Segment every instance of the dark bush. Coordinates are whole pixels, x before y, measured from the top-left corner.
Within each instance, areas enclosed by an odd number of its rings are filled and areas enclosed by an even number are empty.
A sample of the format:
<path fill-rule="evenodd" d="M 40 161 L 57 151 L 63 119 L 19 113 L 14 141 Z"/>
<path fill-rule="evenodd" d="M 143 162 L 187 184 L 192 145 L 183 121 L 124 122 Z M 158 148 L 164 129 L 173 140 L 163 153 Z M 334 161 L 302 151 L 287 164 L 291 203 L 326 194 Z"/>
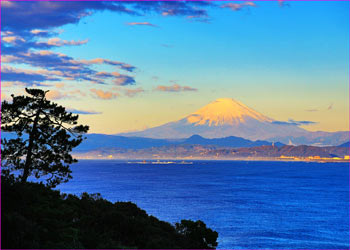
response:
<path fill-rule="evenodd" d="M 172 225 L 151 216 L 131 202 L 120 202 L 112 203 L 104 199 L 98 194 L 91 194 L 84 193 L 79 197 L 72 195 L 63 194 L 37 183 L 19 183 L 11 179 L 2 177 L 2 223 L 1 248 L 43 249 L 58 248 L 64 249 L 73 248 L 86 248 L 90 249 L 113 248 L 161 248 L 165 249 L 176 248 L 216 248 L 218 234 L 214 231 L 208 229 L 204 223 L 200 221 L 195 222 L 183 219 L 180 223 L 176 223 L 176 228 Z"/>

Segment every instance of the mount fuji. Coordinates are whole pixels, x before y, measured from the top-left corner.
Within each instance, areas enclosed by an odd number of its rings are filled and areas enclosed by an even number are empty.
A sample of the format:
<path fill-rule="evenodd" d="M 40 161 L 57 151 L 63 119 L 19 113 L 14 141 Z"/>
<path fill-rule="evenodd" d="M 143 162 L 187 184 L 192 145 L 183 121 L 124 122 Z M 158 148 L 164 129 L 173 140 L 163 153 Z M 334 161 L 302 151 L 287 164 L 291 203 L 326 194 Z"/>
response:
<path fill-rule="evenodd" d="M 296 123 L 279 122 L 260 113 L 252 109 L 240 102 L 230 98 L 221 98 L 212 102 L 193 113 L 177 121 L 167 123 L 163 125 L 141 131 L 118 134 L 130 137 L 141 137 L 171 139 L 187 138 L 193 135 L 199 135 L 206 138 L 219 138 L 231 136 L 240 137 L 251 140 L 258 140 L 279 141 L 286 144 L 293 144 L 298 145 L 302 144 L 322 146 L 333 145 L 338 145 L 349 140 L 349 133 L 345 131 L 343 132 L 311 132 L 299 127 Z"/>

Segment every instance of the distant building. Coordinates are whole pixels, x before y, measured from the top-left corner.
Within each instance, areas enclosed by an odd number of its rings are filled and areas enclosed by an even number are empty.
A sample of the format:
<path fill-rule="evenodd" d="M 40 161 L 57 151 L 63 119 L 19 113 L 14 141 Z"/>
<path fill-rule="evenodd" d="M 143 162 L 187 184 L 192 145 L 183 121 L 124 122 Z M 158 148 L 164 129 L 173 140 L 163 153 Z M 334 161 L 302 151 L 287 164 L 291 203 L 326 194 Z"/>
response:
<path fill-rule="evenodd" d="M 280 158 L 283 159 L 294 159 L 294 157 L 292 156 L 287 156 L 281 155 Z"/>

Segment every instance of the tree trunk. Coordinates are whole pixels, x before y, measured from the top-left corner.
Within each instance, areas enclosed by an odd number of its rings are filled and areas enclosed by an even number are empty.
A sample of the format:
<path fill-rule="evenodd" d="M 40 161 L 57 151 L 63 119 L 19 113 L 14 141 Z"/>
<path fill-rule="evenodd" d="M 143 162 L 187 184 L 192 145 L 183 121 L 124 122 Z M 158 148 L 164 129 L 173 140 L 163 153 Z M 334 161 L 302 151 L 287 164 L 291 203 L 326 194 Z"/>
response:
<path fill-rule="evenodd" d="M 32 161 L 32 154 L 34 142 L 35 137 L 36 139 L 37 133 L 37 125 L 40 117 L 41 109 L 39 109 L 35 117 L 32 130 L 29 135 L 29 141 L 26 158 L 24 168 L 23 175 L 21 179 L 22 184 L 23 183 L 26 182 L 30 172 L 30 168 Z"/>

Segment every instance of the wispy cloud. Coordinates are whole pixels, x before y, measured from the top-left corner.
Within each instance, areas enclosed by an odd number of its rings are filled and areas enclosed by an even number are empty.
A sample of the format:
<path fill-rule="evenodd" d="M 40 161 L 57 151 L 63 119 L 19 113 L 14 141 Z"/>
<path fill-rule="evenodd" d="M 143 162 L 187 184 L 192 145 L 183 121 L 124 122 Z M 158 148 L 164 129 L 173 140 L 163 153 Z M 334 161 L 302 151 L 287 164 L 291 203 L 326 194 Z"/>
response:
<path fill-rule="evenodd" d="M 133 77 L 132 76 L 124 75 L 122 76 L 116 77 L 113 81 L 114 84 L 119 86 L 134 85 L 135 83 L 135 81 Z"/>
<path fill-rule="evenodd" d="M 308 109 L 304 111 L 311 112 L 318 112 L 320 110 L 316 109 Z"/>
<path fill-rule="evenodd" d="M 47 98 L 53 100 L 57 100 L 61 99 L 72 98 L 76 99 L 79 97 L 86 96 L 86 94 L 80 90 L 60 91 L 62 90 L 60 90 L 50 89 L 48 93 L 46 95 Z"/>
<path fill-rule="evenodd" d="M 99 99 L 108 100 L 117 98 L 119 95 L 118 93 L 109 91 L 105 91 L 97 89 L 90 89 L 90 91 L 94 94 L 93 96 Z"/>
<path fill-rule="evenodd" d="M 69 96 L 71 98 L 85 97 L 86 95 L 86 93 L 80 90 L 70 90 L 72 91 L 67 91 L 65 92 L 67 96 Z"/>
<path fill-rule="evenodd" d="M 131 89 L 125 89 L 124 91 L 125 95 L 129 97 L 133 97 L 137 95 L 138 94 L 145 92 L 145 90 L 144 89 L 140 87 L 141 88 Z"/>
<path fill-rule="evenodd" d="M 2 34 L 2 39 L 1 37 L 2 42 L 7 43 L 14 45 L 18 44 L 19 43 L 24 43 L 25 41 L 22 37 L 13 35 L 7 35 L 9 36 L 3 35 Z"/>
<path fill-rule="evenodd" d="M 1 48 L 2 54 L 1 59 L 4 64 L 10 63 L 12 67 L 11 70 L 6 69 L 2 77 L 2 81 L 13 82 L 23 82 L 28 85 L 39 84 L 45 81 L 84 81 L 101 84 L 117 84 L 121 86 L 135 84 L 134 76 L 123 74 L 106 78 L 97 74 L 99 72 L 94 69 L 94 65 L 107 65 L 114 66 L 119 70 L 123 70 L 128 72 L 132 72 L 137 68 L 127 63 L 104 58 L 82 59 L 76 59 L 72 57 L 61 53 L 50 51 L 50 49 L 66 46 L 80 46 L 88 43 L 88 39 L 82 40 L 65 40 L 56 36 L 60 33 L 56 28 L 69 23 L 77 23 L 80 19 L 97 11 L 107 10 L 129 14 L 138 15 L 136 12 L 125 7 L 123 3 L 111 2 L 89 2 L 85 3 L 73 2 L 55 2 L 51 1 L 43 2 L 27 1 L 29 2 L 10 2 L 7 4 L 2 4 L 2 39 Z M 40 68 L 41 72 L 28 72 L 16 67 L 22 65 L 38 68 Z"/>
<path fill-rule="evenodd" d="M 38 76 L 37 81 L 50 80 L 56 80 L 60 79 L 67 80 L 76 80 L 80 81 L 83 80 L 95 83 L 104 84 L 106 77 L 113 79 L 114 77 L 117 85 L 129 85 L 135 83 L 134 77 L 128 75 L 112 72 L 113 73 L 100 74 L 89 66 L 96 64 L 105 64 L 117 67 L 129 72 L 135 70 L 134 66 L 122 62 L 99 58 L 87 60 L 76 60 L 73 58 L 64 54 L 54 52 L 47 50 L 41 50 L 39 51 L 32 51 L 24 53 L 19 53 L 15 55 L 6 55 L 2 56 L 2 60 L 8 63 L 23 63 L 32 66 L 42 68 L 42 73 L 45 72 L 45 77 Z M 25 77 L 23 74 L 21 81 L 26 81 Z M 19 80 L 21 79 L 7 79 L 10 80 Z M 28 76 L 28 80 L 30 81 L 30 76 Z"/>
<path fill-rule="evenodd" d="M 20 82 L 25 83 L 26 86 L 31 86 L 34 84 L 40 84 L 41 82 L 50 81 L 59 81 L 59 78 L 56 77 L 48 74 L 47 75 L 48 71 L 44 70 L 34 70 L 22 69 L 11 67 L 6 65 L 2 65 L 1 68 L 1 80 L 5 82 Z"/>
<path fill-rule="evenodd" d="M 131 72 L 136 68 L 131 65 L 118 61 L 99 58 L 92 59 L 88 60 L 77 60 L 67 55 L 60 53 L 54 52 L 47 50 L 40 50 L 38 51 L 29 51 L 25 53 L 18 53 L 11 55 L 3 55 L 2 58 L 5 61 L 9 63 L 23 63 L 38 67 L 43 67 L 55 69 L 61 69 L 61 68 L 78 70 L 80 68 L 86 72 L 88 71 L 93 72 L 92 69 L 87 68 L 87 66 L 97 64 L 105 64 L 118 67 L 124 70 Z"/>
<path fill-rule="evenodd" d="M 106 64 L 108 65 L 120 67 L 122 69 L 127 71 L 132 72 L 136 69 L 136 67 L 126 63 L 114 60 L 105 59 L 101 58 L 94 58 L 96 59 L 84 60 L 77 61 L 85 65 L 100 64 Z"/>
<path fill-rule="evenodd" d="M 59 33 L 51 30 L 35 29 L 33 29 L 29 31 L 29 33 L 35 35 L 35 36 L 44 37 L 51 37 L 58 34 Z"/>
<path fill-rule="evenodd" d="M 198 89 L 187 86 L 183 86 L 182 90 L 185 91 L 198 91 Z"/>
<path fill-rule="evenodd" d="M 290 7 L 290 4 L 289 3 L 285 3 L 287 2 L 283 0 L 278 0 L 278 3 L 280 7 Z"/>
<path fill-rule="evenodd" d="M 246 2 L 242 3 L 229 3 L 221 5 L 221 8 L 228 8 L 234 11 L 238 11 L 244 8 L 251 7 L 256 7 L 256 4 L 253 2 Z"/>
<path fill-rule="evenodd" d="M 66 97 L 66 95 L 61 92 L 57 90 L 51 90 L 46 94 L 46 98 L 51 100 L 55 100 L 62 99 Z"/>
<path fill-rule="evenodd" d="M 62 88 L 66 85 L 63 83 L 58 83 L 54 85 L 56 86 L 54 87 L 58 88 Z"/>
<path fill-rule="evenodd" d="M 271 122 L 274 124 L 281 125 L 297 126 L 306 125 L 311 125 L 316 124 L 319 122 L 309 121 L 297 121 L 293 119 L 288 119 L 288 121 L 275 121 Z"/>
<path fill-rule="evenodd" d="M 82 45 L 88 43 L 88 39 L 75 41 L 76 40 L 67 41 L 69 40 L 63 40 L 57 37 L 54 38 L 51 38 L 44 42 L 38 42 L 34 44 L 38 46 L 39 47 L 60 47 L 69 45 L 71 46 L 75 46 Z M 32 45 L 31 47 L 36 47 Z"/>
<path fill-rule="evenodd" d="M 16 86 L 25 87 L 30 86 L 33 84 L 27 85 L 29 84 L 24 82 L 18 81 L 1 81 L 1 88 L 12 87 Z"/>
<path fill-rule="evenodd" d="M 115 85 L 120 86 L 133 85 L 136 83 L 134 77 L 132 76 L 127 75 L 118 73 L 119 72 L 110 72 L 112 73 L 106 72 L 99 72 L 95 74 L 101 78 L 113 78 L 113 81 L 112 81 Z"/>
<path fill-rule="evenodd" d="M 161 44 L 162 47 L 168 48 L 172 48 L 175 46 L 168 44 Z"/>
<path fill-rule="evenodd" d="M 85 2 L 73 1 L 49 1 L 7 2 L 2 1 L 2 30 L 27 31 L 33 30 L 37 35 L 39 30 L 46 30 L 52 28 L 59 27 L 66 24 L 72 24 L 77 23 L 83 18 L 99 11 L 107 10 L 118 13 L 122 13 L 135 16 L 141 16 L 147 13 L 159 14 L 163 16 L 195 16 L 199 18 L 208 16 L 207 9 L 216 4 L 210 2 L 182 1 L 175 1 L 171 2 L 161 1 L 89 1 Z"/>
<path fill-rule="evenodd" d="M 95 111 L 89 110 L 83 110 L 71 108 L 68 108 L 67 111 L 75 114 L 87 115 L 91 115 L 102 114 L 102 112 Z"/>
<path fill-rule="evenodd" d="M 2 55 L 13 55 L 27 52 L 33 49 L 37 49 L 39 50 L 55 48 L 65 46 L 79 46 L 87 43 L 89 39 L 74 41 L 76 40 L 69 40 L 71 41 L 61 39 L 57 37 L 52 37 L 46 40 L 38 40 L 43 36 L 39 35 L 36 35 L 29 33 L 31 35 L 23 35 L 26 37 L 23 37 L 13 32 L 1 32 L 2 37 L 1 40 L 2 42 L 1 47 L 2 51 Z M 57 33 L 46 33 L 51 36 Z"/>
<path fill-rule="evenodd" d="M 158 85 L 155 89 L 156 91 L 167 92 L 175 92 L 192 91 L 198 91 L 198 89 L 187 86 L 181 86 L 178 84 L 174 84 L 170 86 Z"/>
<path fill-rule="evenodd" d="M 128 24 L 126 25 L 133 26 L 145 26 L 158 27 L 158 26 L 149 22 L 130 22 L 125 24 Z"/>
<path fill-rule="evenodd" d="M 76 24 L 86 17 L 98 12 L 107 11 L 139 17 L 149 14 L 166 17 L 171 16 L 177 16 L 197 21 L 209 20 L 208 10 L 213 7 L 219 7 L 216 3 L 208 1 L 89 1 L 85 2 L 73 1 L 2 1 L 1 13 L 2 17 L 2 38 L 1 49 L 2 55 L 1 59 L 4 64 L 11 64 L 11 67 L 2 67 L 2 81 L 8 85 L 22 84 L 28 86 L 60 82 L 69 84 L 73 81 L 86 82 L 90 84 L 99 84 L 123 86 L 136 85 L 135 75 L 136 66 L 111 58 L 90 58 L 80 59 L 52 50 L 65 46 L 80 46 L 87 44 L 89 40 L 85 37 L 81 40 L 66 40 L 59 38 L 60 32 L 59 27 L 69 24 Z M 107 87 L 102 90 L 91 88 L 90 90 L 94 97 L 107 100 L 115 98 L 119 96 L 118 92 L 106 91 Z M 168 92 L 197 91 L 194 87 L 175 85 L 169 86 L 158 85 L 155 90 Z M 51 98 L 56 99 L 69 98 L 75 94 L 67 92 L 66 87 L 56 92 L 51 91 Z M 120 92 L 131 97 L 143 92 L 143 88 L 121 90 Z M 137 26 L 146 26 L 157 27 L 157 25 L 147 22 L 131 22 L 126 25 Z M 114 66 L 111 72 L 98 72 L 96 65 Z M 256 6 L 250 2 L 245 2 L 244 6 Z M 173 45 L 162 44 L 161 46 L 169 48 Z M 24 70 L 28 68 L 33 68 L 36 70 Z M 76 94 L 83 96 L 85 93 Z"/>

